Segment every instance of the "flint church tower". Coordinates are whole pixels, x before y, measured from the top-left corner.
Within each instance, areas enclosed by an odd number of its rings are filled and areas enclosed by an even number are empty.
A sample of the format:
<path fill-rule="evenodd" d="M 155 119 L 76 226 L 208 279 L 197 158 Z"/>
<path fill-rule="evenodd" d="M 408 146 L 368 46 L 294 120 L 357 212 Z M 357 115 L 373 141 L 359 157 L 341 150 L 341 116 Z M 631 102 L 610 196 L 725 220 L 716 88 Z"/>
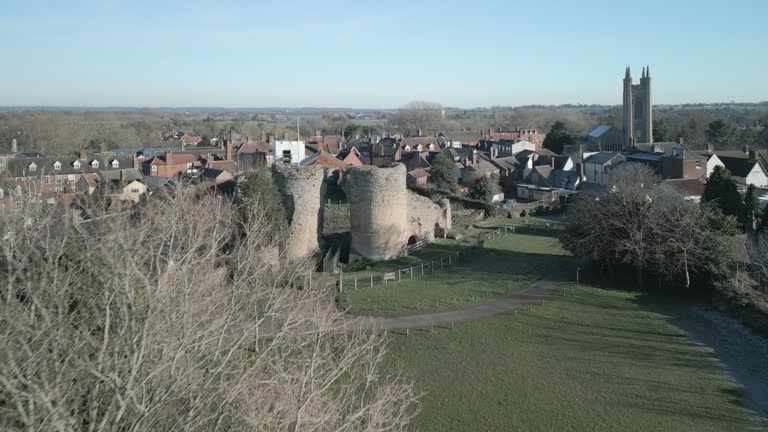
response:
<path fill-rule="evenodd" d="M 649 67 L 643 68 L 642 74 L 639 85 L 633 85 L 630 68 L 626 67 L 625 76 L 623 82 L 623 124 L 624 142 L 625 148 L 629 148 L 638 143 L 653 143 L 652 120 L 651 78 L 650 76 Z"/>

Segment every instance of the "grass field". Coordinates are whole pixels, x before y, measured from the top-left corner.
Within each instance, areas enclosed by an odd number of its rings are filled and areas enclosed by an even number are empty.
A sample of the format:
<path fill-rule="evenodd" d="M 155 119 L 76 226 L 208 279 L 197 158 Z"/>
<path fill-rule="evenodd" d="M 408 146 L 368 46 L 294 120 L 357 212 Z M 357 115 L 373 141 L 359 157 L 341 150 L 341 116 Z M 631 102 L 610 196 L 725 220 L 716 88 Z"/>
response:
<path fill-rule="evenodd" d="M 514 216 L 510 218 L 504 217 L 500 217 L 487 219 L 478 224 L 480 226 L 484 226 L 488 227 L 508 225 L 517 225 L 539 227 L 546 227 L 556 229 L 565 229 L 567 221 L 560 215 L 552 215 L 550 216 L 536 216 L 522 217 Z"/>
<path fill-rule="evenodd" d="M 412 331 L 409 337 L 391 333 L 387 361 L 390 368 L 403 370 L 424 394 L 421 414 L 415 419 L 414 430 L 435 431 L 731 431 L 766 430 L 744 406 L 741 388 L 731 381 L 714 358 L 712 349 L 695 342 L 671 323 L 669 317 L 654 311 L 654 305 L 663 302 L 634 293 L 583 287 L 569 289 L 569 296 L 536 308 L 530 313 L 462 323 L 453 330 L 437 330 L 433 333 Z M 663 301 L 665 313 L 689 306 Z"/>
<path fill-rule="evenodd" d="M 459 247 L 465 244 L 464 242 L 450 239 L 437 239 L 434 243 L 429 244 L 423 248 L 418 250 L 407 256 L 392 260 L 378 262 L 358 267 L 353 267 L 344 273 L 349 277 L 356 275 L 360 277 L 373 273 L 377 273 L 394 270 L 400 267 L 407 266 L 428 258 L 438 256 L 455 250 Z"/>
<path fill-rule="evenodd" d="M 358 285 L 366 287 L 356 290 L 347 290 L 336 297 L 339 307 L 360 315 L 394 316 L 453 309 L 468 305 L 490 301 L 496 297 L 510 294 L 526 287 L 540 275 L 572 264 L 572 258 L 561 248 L 556 238 L 518 234 L 511 234 L 492 241 L 486 248 L 475 247 L 467 249 L 459 258 L 458 264 L 446 265 L 443 271 L 428 272 L 422 279 L 419 268 L 413 280 L 406 274 L 401 282 L 368 287 L 365 280 Z M 346 277 L 344 286 L 351 287 L 350 279 Z"/>

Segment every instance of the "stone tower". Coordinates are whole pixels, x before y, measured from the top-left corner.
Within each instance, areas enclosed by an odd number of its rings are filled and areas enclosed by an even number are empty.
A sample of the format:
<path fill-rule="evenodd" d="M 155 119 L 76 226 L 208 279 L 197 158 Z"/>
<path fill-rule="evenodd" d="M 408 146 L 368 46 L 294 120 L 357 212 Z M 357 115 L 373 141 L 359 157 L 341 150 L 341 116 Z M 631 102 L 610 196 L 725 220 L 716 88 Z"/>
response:
<path fill-rule="evenodd" d="M 350 204 L 350 247 L 353 252 L 373 261 L 387 260 L 401 256 L 408 240 L 408 228 L 406 176 L 406 168 L 402 163 L 392 167 L 380 168 L 372 166 L 353 167 L 348 170 L 348 197 Z"/>
<path fill-rule="evenodd" d="M 633 84 L 630 69 L 628 66 L 625 71 L 625 76 L 623 82 L 623 122 L 624 144 L 626 149 L 637 143 L 653 143 L 652 120 L 651 80 L 649 67 L 643 68 L 639 86 Z"/>

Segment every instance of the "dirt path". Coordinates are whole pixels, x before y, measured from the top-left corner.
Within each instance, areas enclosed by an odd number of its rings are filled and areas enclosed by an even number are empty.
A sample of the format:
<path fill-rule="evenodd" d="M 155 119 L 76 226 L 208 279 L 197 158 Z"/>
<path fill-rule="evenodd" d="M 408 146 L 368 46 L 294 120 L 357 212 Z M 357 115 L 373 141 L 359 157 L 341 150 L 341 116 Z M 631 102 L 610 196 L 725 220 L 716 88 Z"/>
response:
<path fill-rule="evenodd" d="M 560 284 L 564 279 L 554 276 L 546 276 L 530 284 L 528 288 L 508 296 L 499 298 L 491 302 L 467 307 L 459 310 L 393 317 L 376 317 L 347 315 L 345 324 L 360 328 L 401 329 L 410 328 L 424 328 L 434 326 L 444 326 L 456 322 L 475 320 L 517 310 L 527 310 L 530 305 L 541 305 L 543 301 L 550 299 L 556 295 L 562 295 L 562 288 Z"/>

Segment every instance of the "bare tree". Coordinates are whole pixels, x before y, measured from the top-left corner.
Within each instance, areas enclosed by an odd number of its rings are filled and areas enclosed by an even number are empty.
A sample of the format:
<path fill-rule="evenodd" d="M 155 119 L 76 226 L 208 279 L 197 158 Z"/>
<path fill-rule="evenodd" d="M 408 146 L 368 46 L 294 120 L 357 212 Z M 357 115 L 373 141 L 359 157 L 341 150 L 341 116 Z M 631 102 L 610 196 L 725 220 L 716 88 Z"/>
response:
<path fill-rule="evenodd" d="M 400 108 L 393 118 L 394 124 L 404 131 L 414 134 L 421 130 L 423 133 L 434 132 L 438 132 L 441 126 L 443 120 L 442 115 L 442 106 L 436 103 L 421 101 L 413 101 Z"/>
<path fill-rule="evenodd" d="M 380 333 L 339 327 L 339 315 L 327 301 L 329 288 L 321 284 L 308 285 L 309 261 L 287 261 L 278 255 L 279 246 L 270 239 L 264 214 L 257 211 L 242 220 L 234 208 L 218 198 L 179 192 L 167 201 L 154 200 L 139 211 L 78 225 L 67 223 L 67 212 L 28 211 L 4 215 L 0 228 L 3 239 L 0 275 L 6 282 L 0 312 L 0 430 L 121 431 L 319 430 L 403 430 L 416 411 L 414 388 L 398 376 L 383 374 L 381 364 L 386 342 Z"/>

